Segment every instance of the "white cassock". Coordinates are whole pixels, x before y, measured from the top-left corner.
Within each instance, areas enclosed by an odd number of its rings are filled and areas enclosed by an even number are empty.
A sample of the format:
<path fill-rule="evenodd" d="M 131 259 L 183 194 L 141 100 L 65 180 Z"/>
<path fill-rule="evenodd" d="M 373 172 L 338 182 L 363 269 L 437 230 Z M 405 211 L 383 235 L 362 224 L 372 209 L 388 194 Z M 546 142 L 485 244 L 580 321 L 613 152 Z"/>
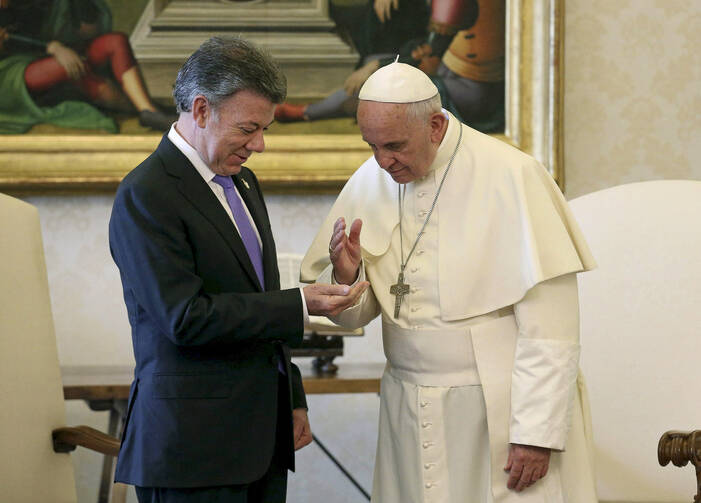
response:
<path fill-rule="evenodd" d="M 397 185 L 372 157 L 362 165 L 345 186 L 302 263 L 302 281 L 332 282 L 327 248 L 336 218 L 363 219 L 361 238 L 363 261 L 360 279 L 368 279 L 371 285 L 359 302 L 333 320 L 347 327 L 363 326 L 381 312 L 387 368 L 382 378 L 379 433 L 372 498 L 375 503 L 571 502 L 596 503 L 586 397 L 578 374 L 579 326 L 576 273 L 596 266 L 564 199 L 548 173 L 535 160 L 500 141 L 470 129 L 448 114 L 449 126 L 428 175 L 407 185 L 402 224 L 405 258 L 425 219 L 462 129 L 462 139 L 435 208 L 404 274 L 411 290 L 402 303 L 399 318 L 394 318 L 395 297 L 389 293 L 401 269 Z M 553 452 L 547 476 L 520 494 L 506 488 L 508 474 L 503 471 L 510 442 L 552 448 Z"/>

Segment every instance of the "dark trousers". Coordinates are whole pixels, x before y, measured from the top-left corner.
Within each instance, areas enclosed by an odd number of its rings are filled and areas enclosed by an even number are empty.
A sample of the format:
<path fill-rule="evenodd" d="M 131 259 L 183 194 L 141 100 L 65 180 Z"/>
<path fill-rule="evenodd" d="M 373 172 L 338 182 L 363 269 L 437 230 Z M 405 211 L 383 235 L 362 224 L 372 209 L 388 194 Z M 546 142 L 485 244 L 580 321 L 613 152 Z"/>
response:
<path fill-rule="evenodd" d="M 275 448 L 271 464 L 264 476 L 260 479 L 248 484 L 212 487 L 187 488 L 135 487 L 138 503 L 284 503 L 286 498 L 288 461 L 292 433 L 290 426 L 288 389 L 286 377 L 281 375 L 279 380 L 278 397 L 278 411 Z"/>

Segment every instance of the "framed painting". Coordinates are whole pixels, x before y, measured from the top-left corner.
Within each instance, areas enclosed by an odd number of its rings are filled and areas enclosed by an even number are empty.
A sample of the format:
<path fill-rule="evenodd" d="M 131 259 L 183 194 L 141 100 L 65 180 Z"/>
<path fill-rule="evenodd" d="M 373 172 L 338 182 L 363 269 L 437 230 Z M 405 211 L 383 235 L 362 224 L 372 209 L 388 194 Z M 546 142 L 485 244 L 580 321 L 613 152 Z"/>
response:
<path fill-rule="evenodd" d="M 226 0 L 139 0 L 131 3 L 112 0 L 89 0 L 114 8 L 114 21 L 128 31 L 131 45 L 149 96 L 162 109 L 172 106 L 169 97 L 175 73 L 182 62 L 202 41 L 215 34 L 240 34 L 267 48 L 280 63 L 288 78 L 289 94 L 299 102 L 324 96 L 330 89 L 341 86 L 345 77 L 352 71 L 359 56 L 337 34 L 329 14 L 329 0 L 253 0 L 249 2 Z M 506 0 L 505 92 L 503 132 L 492 133 L 499 138 L 532 155 L 542 162 L 560 185 L 564 184 L 562 141 L 563 12 L 565 0 Z M 82 192 L 112 191 L 127 172 L 151 153 L 159 142 L 162 132 L 140 126 L 134 113 L 116 117 L 118 134 L 98 129 L 34 126 L 26 132 L 0 134 L 0 191 L 13 193 Z M 362 139 L 352 118 L 342 120 L 297 124 L 274 124 L 266 138 L 266 153 L 251 158 L 247 164 L 255 171 L 267 192 L 333 192 L 338 190 L 358 166 L 372 154 Z M 225 15 L 237 8 L 237 16 Z"/>

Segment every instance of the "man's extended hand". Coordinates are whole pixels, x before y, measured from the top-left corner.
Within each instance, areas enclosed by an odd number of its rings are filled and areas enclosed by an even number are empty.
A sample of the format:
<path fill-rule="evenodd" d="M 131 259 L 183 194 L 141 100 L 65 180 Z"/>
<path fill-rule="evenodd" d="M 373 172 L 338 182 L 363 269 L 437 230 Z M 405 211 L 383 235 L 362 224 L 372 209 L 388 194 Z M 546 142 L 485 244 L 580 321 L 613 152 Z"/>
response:
<path fill-rule="evenodd" d="M 294 449 L 297 450 L 302 448 L 312 442 L 312 434 L 306 409 L 302 408 L 293 409 L 293 427 Z"/>
<path fill-rule="evenodd" d="M 345 285 L 312 284 L 304 287 L 304 295 L 306 302 L 309 315 L 334 316 L 339 314 L 356 303 L 357 300 L 368 287 L 369 283 L 365 281 L 358 283 L 352 287 Z"/>
<path fill-rule="evenodd" d="M 514 489 L 519 492 L 528 487 L 546 475 L 548 469 L 551 450 L 548 448 L 526 445 L 516 444 L 510 444 L 507 463 L 503 470 L 510 473 L 506 486 L 510 489 Z"/>
<path fill-rule="evenodd" d="M 350 229 L 349 235 L 345 234 L 346 228 L 345 219 L 341 217 L 335 222 L 333 231 L 329 246 L 330 259 L 333 266 L 334 277 L 339 284 L 351 285 L 357 278 L 361 259 L 361 250 L 359 237 L 363 222 L 359 219 L 354 220 Z"/>

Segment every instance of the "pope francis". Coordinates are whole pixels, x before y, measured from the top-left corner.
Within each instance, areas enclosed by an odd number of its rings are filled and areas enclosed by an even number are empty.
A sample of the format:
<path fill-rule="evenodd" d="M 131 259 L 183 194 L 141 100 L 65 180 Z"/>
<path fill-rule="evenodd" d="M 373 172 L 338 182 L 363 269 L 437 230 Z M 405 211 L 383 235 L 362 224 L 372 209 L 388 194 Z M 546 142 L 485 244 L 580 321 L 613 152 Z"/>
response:
<path fill-rule="evenodd" d="M 578 373 L 579 345 L 577 274 L 596 265 L 563 196 L 545 169 L 528 155 L 466 126 L 442 109 L 438 90 L 425 74 L 411 66 L 395 62 L 373 73 L 360 91 L 357 117 L 362 136 L 374 153 L 347 182 L 302 263 L 302 280 L 350 284 L 368 279 L 371 286 L 354 305 L 333 319 L 346 327 L 361 327 L 381 313 L 387 367 L 382 378 L 379 432 L 372 496 L 375 503 L 419 503 L 596 502 L 590 451 L 586 395 Z"/>

